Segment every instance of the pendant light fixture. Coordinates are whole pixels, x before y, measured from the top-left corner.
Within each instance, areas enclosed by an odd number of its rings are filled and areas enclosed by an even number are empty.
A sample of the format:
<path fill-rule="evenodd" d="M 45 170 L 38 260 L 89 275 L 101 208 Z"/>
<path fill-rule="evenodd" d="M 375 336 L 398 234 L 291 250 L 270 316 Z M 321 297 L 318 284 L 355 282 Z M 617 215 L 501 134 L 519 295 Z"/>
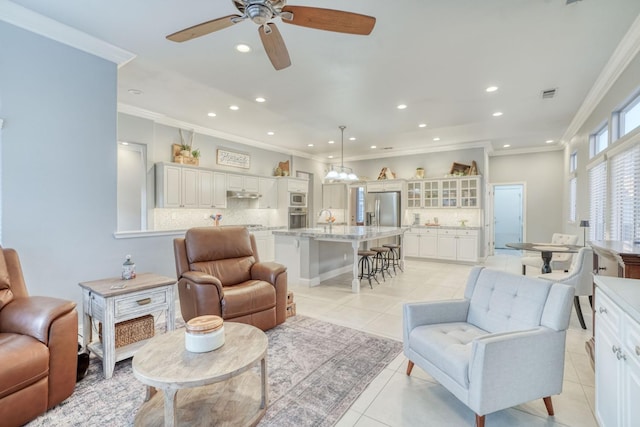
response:
<path fill-rule="evenodd" d="M 344 166 L 343 162 L 344 156 L 344 131 L 347 127 L 344 125 L 340 125 L 339 128 L 341 131 L 341 163 L 338 169 L 331 165 L 330 169 L 324 179 L 327 180 L 336 182 L 337 181 L 356 181 L 359 179 L 352 169 Z"/>

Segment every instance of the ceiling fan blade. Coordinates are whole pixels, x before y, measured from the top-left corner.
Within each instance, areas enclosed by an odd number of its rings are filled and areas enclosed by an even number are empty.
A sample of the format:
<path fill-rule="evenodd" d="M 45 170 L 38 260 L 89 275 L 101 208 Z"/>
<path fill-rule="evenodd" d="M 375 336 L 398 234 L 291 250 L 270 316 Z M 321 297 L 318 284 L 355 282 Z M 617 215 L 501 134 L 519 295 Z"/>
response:
<path fill-rule="evenodd" d="M 205 22 L 182 30 L 169 35 L 165 38 L 175 42 L 183 42 L 220 30 L 224 29 L 237 23 L 242 16 L 238 15 L 230 15 L 228 16 Z"/>
<path fill-rule="evenodd" d="M 259 27 L 259 34 L 266 52 L 272 64 L 276 70 L 280 70 L 291 65 L 290 58 L 285 44 L 280 33 L 275 24 L 271 23 L 268 23 L 263 26 Z"/>
<path fill-rule="evenodd" d="M 317 29 L 344 33 L 362 35 L 367 35 L 371 33 L 376 22 L 376 18 L 370 16 L 344 11 L 320 8 L 301 6 L 286 6 L 282 8 L 282 12 L 289 12 L 293 14 L 293 19 L 287 19 L 282 15 L 282 22 Z"/>

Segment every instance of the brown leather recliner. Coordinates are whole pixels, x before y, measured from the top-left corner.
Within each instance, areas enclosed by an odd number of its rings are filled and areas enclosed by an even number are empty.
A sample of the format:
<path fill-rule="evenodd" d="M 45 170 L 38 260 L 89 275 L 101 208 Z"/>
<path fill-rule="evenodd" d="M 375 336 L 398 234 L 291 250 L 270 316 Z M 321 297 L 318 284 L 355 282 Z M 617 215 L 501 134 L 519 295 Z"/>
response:
<path fill-rule="evenodd" d="M 78 316 L 75 302 L 55 298 L 38 296 L 29 297 L 25 284 L 18 255 L 15 250 L 0 248 L 0 423 L 4 426 L 21 426 L 64 400 L 72 394 L 76 383 L 76 375 L 78 340 Z"/>
<path fill-rule="evenodd" d="M 185 321 L 201 315 L 219 315 L 225 320 L 251 324 L 265 331 L 286 321 L 287 276 L 286 267 L 275 262 L 260 262 L 254 237 L 245 227 L 201 227 L 188 230 L 184 238 L 174 238 L 174 246 L 180 303 L 182 315 Z"/>

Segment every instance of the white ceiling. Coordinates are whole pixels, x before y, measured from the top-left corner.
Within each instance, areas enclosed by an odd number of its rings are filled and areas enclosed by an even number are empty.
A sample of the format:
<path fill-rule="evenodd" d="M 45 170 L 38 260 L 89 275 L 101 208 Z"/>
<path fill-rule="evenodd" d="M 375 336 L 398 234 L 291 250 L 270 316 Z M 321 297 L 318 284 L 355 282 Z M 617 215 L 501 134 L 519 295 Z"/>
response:
<path fill-rule="evenodd" d="M 261 45 L 256 24 L 248 20 L 218 32 L 179 44 L 164 39 L 168 34 L 208 20 L 236 13 L 232 0 L 55 0 L 17 0 L 13 2 L 136 54 L 137 58 L 119 69 L 118 101 L 126 106 L 149 110 L 184 122 L 232 135 L 240 141 L 268 144 L 281 150 L 326 160 L 328 155 L 340 156 L 340 124 L 346 125 L 344 148 L 345 160 L 438 150 L 447 147 L 490 145 L 495 149 L 542 149 L 556 146 L 618 43 L 640 12 L 639 0 L 584 0 L 566 6 L 566 0 L 406 0 L 386 1 L 290 0 L 288 4 L 345 10 L 377 17 L 376 26 L 370 36 L 347 35 L 299 27 L 275 21 L 289 50 L 292 66 L 280 71 L 274 70 Z M 252 52 L 240 55 L 233 47 L 240 42 L 251 45 Z M 541 90 L 557 88 L 555 99 L 541 100 Z M 485 93 L 486 86 L 498 85 L 498 92 Z M 263 105 L 253 101 L 258 95 L 268 99 Z M 143 94 L 133 96 L 128 89 L 139 89 Z M 240 111 L 229 111 L 231 103 L 240 106 Z M 404 111 L 396 108 L 400 102 L 409 106 Z M 503 111 L 503 117 L 492 117 L 494 111 Z M 207 118 L 207 112 L 216 112 L 217 118 Z M 558 142 L 545 144 L 550 138 Z"/>

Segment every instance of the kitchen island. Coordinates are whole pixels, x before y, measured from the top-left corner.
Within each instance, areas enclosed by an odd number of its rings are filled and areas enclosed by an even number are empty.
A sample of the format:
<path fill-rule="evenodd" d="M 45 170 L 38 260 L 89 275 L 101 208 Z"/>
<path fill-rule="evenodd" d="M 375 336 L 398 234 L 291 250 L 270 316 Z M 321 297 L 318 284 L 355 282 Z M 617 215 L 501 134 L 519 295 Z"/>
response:
<path fill-rule="evenodd" d="M 276 262 L 286 265 L 288 270 L 288 279 L 290 284 L 297 284 L 305 286 L 316 286 L 321 282 L 351 269 L 353 276 L 351 283 L 353 293 L 360 292 L 360 281 L 358 277 L 358 251 L 362 243 L 390 237 L 399 236 L 401 246 L 403 235 L 409 227 L 357 226 L 322 226 L 324 227 L 281 230 L 274 230 Z M 404 268 L 404 254 L 401 249 L 400 265 Z"/>

